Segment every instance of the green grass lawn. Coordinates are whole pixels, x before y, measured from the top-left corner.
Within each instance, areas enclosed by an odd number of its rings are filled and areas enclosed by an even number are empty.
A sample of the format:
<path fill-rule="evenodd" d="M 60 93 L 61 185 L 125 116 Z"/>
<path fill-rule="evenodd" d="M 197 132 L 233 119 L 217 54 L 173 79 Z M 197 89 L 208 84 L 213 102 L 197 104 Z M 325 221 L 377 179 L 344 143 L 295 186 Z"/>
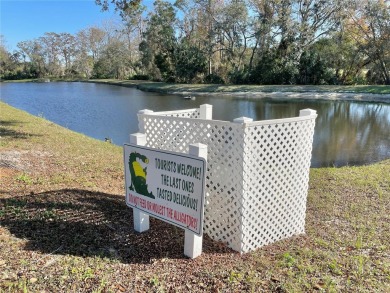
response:
<path fill-rule="evenodd" d="M 123 148 L 84 136 L 0 102 L 0 292 L 258 292 L 390 292 L 390 160 L 366 166 L 311 169 L 307 207 L 306 234 L 290 238 L 242 255 L 232 251 L 220 243 L 213 241 L 205 234 L 202 255 L 194 260 L 183 258 L 184 231 L 151 218 L 151 230 L 138 235 L 132 228 L 132 211 L 124 203 Z"/>
<path fill-rule="evenodd" d="M 326 92 L 349 93 L 360 93 L 383 94 L 390 94 L 390 86 L 315 86 L 311 85 L 303 86 L 293 85 L 289 86 L 283 85 L 219 85 L 189 84 L 177 84 L 155 83 L 144 83 L 138 88 L 145 90 L 155 89 L 167 92 L 178 92 L 182 91 L 197 92 L 237 93 L 240 92 L 252 93 L 261 92 Z"/>

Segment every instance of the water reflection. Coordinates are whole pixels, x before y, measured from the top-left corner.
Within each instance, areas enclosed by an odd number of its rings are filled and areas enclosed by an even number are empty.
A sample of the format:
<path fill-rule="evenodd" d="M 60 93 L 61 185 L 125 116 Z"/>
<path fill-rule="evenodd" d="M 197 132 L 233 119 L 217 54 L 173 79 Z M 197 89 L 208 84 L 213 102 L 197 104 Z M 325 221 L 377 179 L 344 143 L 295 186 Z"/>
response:
<path fill-rule="evenodd" d="M 390 157 L 390 105 L 337 101 L 278 101 L 267 99 L 258 100 L 228 97 L 206 96 L 198 97 L 194 100 L 186 100 L 179 96 L 144 92 L 131 88 L 89 83 L 2 83 L 0 86 L 1 100 L 35 115 L 42 115 L 47 119 L 76 131 L 102 140 L 106 137 L 111 138 L 115 144 L 121 145 L 129 140 L 129 134 L 138 131 L 138 123 L 136 113 L 143 108 L 158 111 L 193 108 L 205 103 L 213 104 L 213 118 L 219 120 L 227 120 L 231 121 L 235 118 L 245 116 L 257 120 L 285 118 L 299 115 L 299 110 L 307 108 L 317 110 L 318 116 L 316 123 L 313 150 L 312 167 L 329 166 L 358 165 L 379 161 Z"/>
<path fill-rule="evenodd" d="M 313 165 L 328 166 L 358 165 L 367 162 L 375 162 L 390 157 L 390 116 L 389 107 L 382 104 L 361 104 L 345 102 L 339 102 L 335 103 L 321 103 L 317 106 L 310 106 L 322 114 L 317 117 L 313 153 Z"/>

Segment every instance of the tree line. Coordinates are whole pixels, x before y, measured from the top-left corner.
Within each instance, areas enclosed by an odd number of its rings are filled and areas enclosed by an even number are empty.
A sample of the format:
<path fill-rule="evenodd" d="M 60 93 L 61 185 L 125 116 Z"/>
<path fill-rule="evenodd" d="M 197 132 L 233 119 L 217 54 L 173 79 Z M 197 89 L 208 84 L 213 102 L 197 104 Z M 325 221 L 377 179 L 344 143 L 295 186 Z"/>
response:
<path fill-rule="evenodd" d="M 119 24 L 109 23 L 103 26 L 86 28 L 75 34 L 48 32 L 38 39 L 24 41 L 17 44 L 17 50 L 8 53 L 3 37 L 0 48 L 0 78 L 5 79 L 37 78 L 44 77 L 142 79 L 171 82 L 194 83 L 271 84 L 390 84 L 390 1 L 382 0 L 179 0 L 172 2 L 157 0 L 149 13 L 139 0 L 95 0 L 105 10 L 114 7 L 122 17 Z"/>

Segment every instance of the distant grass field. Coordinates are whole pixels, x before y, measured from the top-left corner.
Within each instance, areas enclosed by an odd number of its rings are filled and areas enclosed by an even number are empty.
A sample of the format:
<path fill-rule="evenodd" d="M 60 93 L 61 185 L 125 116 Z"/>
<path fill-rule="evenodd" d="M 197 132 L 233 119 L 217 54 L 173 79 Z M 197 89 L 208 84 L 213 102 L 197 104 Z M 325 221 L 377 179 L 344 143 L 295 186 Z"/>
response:
<path fill-rule="evenodd" d="M 139 86 L 140 89 L 146 90 L 153 88 L 169 92 L 175 91 L 208 92 L 230 93 L 241 92 L 253 93 L 258 92 L 334 92 L 343 93 L 347 92 L 352 93 L 360 93 L 383 94 L 390 94 L 390 86 L 299 86 L 293 85 L 289 86 L 283 85 L 211 85 L 206 85 L 168 84 L 150 83 L 146 83 Z"/>
<path fill-rule="evenodd" d="M 132 211 L 124 203 L 123 148 L 81 135 L 41 118 L 35 117 L 0 102 L 1 123 L 0 130 L 0 292 L 241 292 L 390 292 L 390 160 L 367 166 L 311 169 L 310 176 L 306 223 L 306 234 L 290 238 L 242 255 L 232 251 L 221 243 L 213 241 L 205 235 L 202 255 L 193 261 L 183 257 L 184 231 L 151 218 L 151 229 L 144 234 L 135 233 L 132 226 Z"/>
<path fill-rule="evenodd" d="M 214 93 L 230 93 L 245 92 L 249 93 L 264 92 L 325 92 L 348 93 L 359 93 L 382 94 L 390 94 L 390 86 L 376 85 L 337 86 L 329 85 L 318 86 L 314 85 L 226 85 L 204 84 L 180 84 L 156 82 L 123 80 L 117 80 L 110 79 L 106 80 L 92 80 L 90 81 L 98 82 L 122 85 L 123 86 L 137 86 L 143 90 L 156 91 L 169 93 L 170 92 L 191 92 Z"/>

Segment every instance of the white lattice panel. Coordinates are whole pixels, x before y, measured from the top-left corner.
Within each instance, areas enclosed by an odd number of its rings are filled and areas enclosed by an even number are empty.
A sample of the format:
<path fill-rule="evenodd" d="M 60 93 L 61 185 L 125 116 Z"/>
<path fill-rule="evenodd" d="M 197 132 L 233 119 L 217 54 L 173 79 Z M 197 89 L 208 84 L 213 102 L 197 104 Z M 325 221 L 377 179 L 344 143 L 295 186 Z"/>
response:
<path fill-rule="evenodd" d="M 245 189 L 243 195 L 243 243 L 242 252 L 246 252 L 259 247 L 296 234 L 304 233 L 306 204 L 312 144 L 314 129 L 315 119 L 311 118 L 303 120 L 287 122 L 248 126 L 245 130 L 244 165 L 244 183 Z"/>
<path fill-rule="evenodd" d="M 206 185 L 207 189 L 204 230 L 211 238 L 225 242 L 233 249 L 242 253 L 304 231 L 307 190 L 315 116 L 299 117 L 281 120 L 274 120 L 241 124 L 229 122 L 202 119 L 198 108 L 184 111 L 158 112 L 145 112 L 139 115 L 140 130 L 146 134 L 147 146 L 155 148 L 180 152 L 188 152 L 188 145 L 194 143 L 202 143 L 208 145 L 208 171 Z"/>
<path fill-rule="evenodd" d="M 194 109 L 178 110 L 174 111 L 170 111 L 156 112 L 149 110 L 144 110 L 140 111 L 138 115 L 139 129 L 141 133 L 145 133 L 144 124 L 142 120 L 141 117 L 144 117 L 141 115 L 155 115 L 167 117 L 186 118 L 193 118 L 195 119 L 200 118 L 200 109 L 196 108 Z"/>

